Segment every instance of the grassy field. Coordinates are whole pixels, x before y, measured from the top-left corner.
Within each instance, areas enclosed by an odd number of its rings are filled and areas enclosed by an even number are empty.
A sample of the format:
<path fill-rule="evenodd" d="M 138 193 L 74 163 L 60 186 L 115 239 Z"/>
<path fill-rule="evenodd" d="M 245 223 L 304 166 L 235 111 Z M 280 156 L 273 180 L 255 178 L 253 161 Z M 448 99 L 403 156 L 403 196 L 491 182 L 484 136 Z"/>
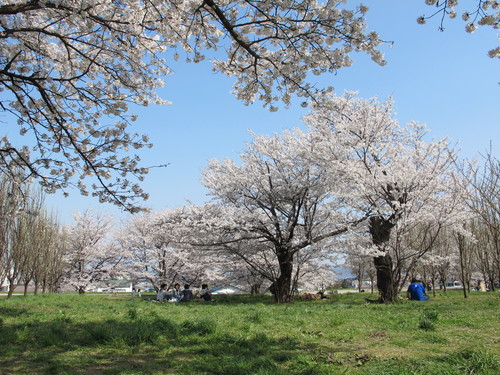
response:
<path fill-rule="evenodd" d="M 500 374 L 500 293 L 474 293 L 465 301 L 459 290 L 440 295 L 427 302 L 406 301 L 391 305 L 365 304 L 364 298 L 367 294 L 336 295 L 330 300 L 301 302 L 285 305 L 274 304 L 270 296 L 216 296 L 216 302 L 170 303 L 160 304 L 124 295 L 77 295 L 71 294 L 0 298 L 0 374 L 284 374 L 496 374 Z"/>

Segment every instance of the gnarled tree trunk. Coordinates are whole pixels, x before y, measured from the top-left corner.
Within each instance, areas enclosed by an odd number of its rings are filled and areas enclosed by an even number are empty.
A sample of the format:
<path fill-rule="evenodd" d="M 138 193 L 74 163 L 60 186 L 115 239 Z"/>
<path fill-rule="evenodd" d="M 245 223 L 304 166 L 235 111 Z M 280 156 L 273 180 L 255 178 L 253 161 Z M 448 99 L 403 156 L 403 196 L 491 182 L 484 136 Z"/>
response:
<path fill-rule="evenodd" d="M 387 303 L 393 302 L 397 299 L 398 291 L 397 285 L 395 285 L 393 270 L 393 263 L 391 255 L 387 253 L 385 255 L 374 257 L 374 264 L 376 269 L 377 279 L 377 286 L 380 295 L 379 298 L 380 302 Z M 384 251 L 385 245 L 389 240 L 390 238 L 391 231 L 394 226 L 392 222 L 392 218 L 386 219 L 381 216 L 370 217 L 369 224 L 369 228 L 373 244 L 377 246 L 380 251 Z"/>
<path fill-rule="evenodd" d="M 279 303 L 287 303 L 292 301 L 292 291 L 291 284 L 292 286 L 293 263 L 293 255 L 288 251 L 280 251 L 278 254 L 278 263 L 279 261 L 280 274 L 276 280 L 274 287 L 274 293 L 275 301 Z"/>

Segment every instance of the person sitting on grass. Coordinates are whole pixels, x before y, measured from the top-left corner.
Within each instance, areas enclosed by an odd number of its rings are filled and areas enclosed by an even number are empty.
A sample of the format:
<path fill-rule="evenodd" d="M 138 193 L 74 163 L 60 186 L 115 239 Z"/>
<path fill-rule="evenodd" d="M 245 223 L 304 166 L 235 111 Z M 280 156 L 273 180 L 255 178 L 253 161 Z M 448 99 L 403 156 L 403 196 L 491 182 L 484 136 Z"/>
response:
<path fill-rule="evenodd" d="M 156 301 L 160 302 L 164 302 L 165 298 L 169 299 L 168 298 L 169 294 L 167 290 L 167 284 L 163 283 L 162 283 L 156 297 Z"/>
<path fill-rule="evenodd" d="M 412 279 L 407 291 L 407 296 L 409 300 L 421 301 L 425 301 L 429 300 L 430 297 L 427 295 L 425 287 L 415 279 Z"/>
<path fill-rule="evenodd" d="M 168 302 L 179 302 L 181 299 L 181 292 L 180 287 L 181 287 L 179 283 L 175 283 L 174 288 L 172 294 L 172 299 Z"/>
<path fill-rule="evenodd" d="M 197 299 L 207 301 L 211 301 L 212 299 L 212 297 L 207 284 L 202 284 L 202 287 Z"/>
<path fill-rule="evenodd" d="M 182 290 L 180 294 L 181 296 L 180 302 L 189 302 L 193 300 L 193 293 L 191 289 L 189 284 L 185 284 L 184 286 L 184 290 Z"/>

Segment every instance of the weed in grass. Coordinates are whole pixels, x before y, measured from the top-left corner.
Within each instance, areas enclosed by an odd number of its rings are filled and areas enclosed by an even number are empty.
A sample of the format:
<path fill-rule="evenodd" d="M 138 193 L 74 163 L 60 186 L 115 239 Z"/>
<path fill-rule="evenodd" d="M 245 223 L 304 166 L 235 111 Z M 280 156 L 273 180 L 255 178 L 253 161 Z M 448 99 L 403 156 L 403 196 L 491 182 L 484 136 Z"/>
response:
<path fill-rule="evenodd" d="M 404 330 L 408 329 L 411 325 L 409 321 L 406 319 L 404 320 L 400 320 L 397 322 L 397 326 L 400 328 Z"/>
<path fill-rule="evenodd" d="M 68 333 L 65 326 L 59 322 L 55 321 L 44 326 L 43 331 L 39 329 L 32 331 L 32 335 L 37 337 L 36 346 L 41 347 L 58 346 L 62 346 L 67 343 L 69 338 Z"/>
<path fill-rule="evenodd" d="M 130 308 L 127 312 L 128 317 L 132 320 L 136 320 L 138 317 L 138 313 L 136 308 Z"/>
<path fill-rule="evenodd" d="M 431 331 L 428 331 L 430 332 L 424 334 L 420 334 L 417 339 L 419 343 L 430 344 L 446 344 L 450 341 L 444 337 L 443 336 Z"/>
<path fill-rule="evenodd" d="M 438 318 L 438 313 L 435 311 L 424 311 L 423 317 L 420 319 L 419 326 L 420 329 L 428 331 L 434 331 L 436 328 L 434 323 Z"/>
<path fill-rule="evenodd" d="M 247 320 L 250 322 L 258 324 L 263 322 L 264 314 L 262 311 L 257 311 L 252 313 L 247 316 Z"/>
<path fill-rule="evenodd" d="M 194 334 L 202 336 L 208 335 L 212 334 L 216 332 L 217 325 L 214 321 L 210 320 L 198 320 L 190 321 L 186 320 L 181 325 L 182 333 L 187 334 Z"/>
<path fill-rule="evenodd" d="M 135 346 L 144 343 L 155 343 L 157 338 L 160 336 L 160 332 L 154 322 L 140 319 L 133 324 L 128 327 L 123 333 L 122 337 L 125 343 L 130 346 Z"/>
<path fill-rule="evenodd" d="M 429 320 L 432 321 L 437 321 L 439 313 L 436 311 L 427 311 L 424 313 L 424 317 Z"/>
<path fill-rule="evenodd" d="M 500 362 L 498 356 L 486 351 L 468 350 L 464 350 L 447 356 L 443 358 L 444 362 L 451 365 L 462 374 L 496 374 L 500 373 Z"/>
<path fill-rule="evenodd" d="M 429 331 L 433 331 L 435 330 L 435 326 L 432 320 L 425 317 L 421 319 L 419 323 L 419 328 L 425 330 Z"/>
<path fill-rule="evenodd" d="M 330 318 L 325 321 L 325 325 L 331 328 L 339 327 L 345 323 L 345 320 L 339 317 L 335 316 Z"/>
<path fill-rule="evenodd" d="M 28 309 L 24 308 L 13 308 L 2 306 L 0 306 L 0 316 L 10 317 L 14 317 L 18 318 L 23 315 L 27 315 L 28 311 Z"/>

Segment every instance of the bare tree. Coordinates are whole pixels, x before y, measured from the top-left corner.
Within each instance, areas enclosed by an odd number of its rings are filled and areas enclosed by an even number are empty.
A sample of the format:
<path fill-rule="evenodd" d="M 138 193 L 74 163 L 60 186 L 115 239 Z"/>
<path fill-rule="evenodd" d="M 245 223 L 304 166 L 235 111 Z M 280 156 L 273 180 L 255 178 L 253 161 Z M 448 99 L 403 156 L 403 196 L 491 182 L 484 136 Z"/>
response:
<path fill-rule="evenodd" d="M 491 149 L 480 159 L 480 163 L 471 162 L 466 164 L 461 167 L 468 193 L 467 203 L 474 216 L 474 224 L 472 227 L 478 241 L 478 256 L 481 267 L 493 289 L 495 286 L 495 282 L 500 280 L 500 161 L 494 157 Z"/>

